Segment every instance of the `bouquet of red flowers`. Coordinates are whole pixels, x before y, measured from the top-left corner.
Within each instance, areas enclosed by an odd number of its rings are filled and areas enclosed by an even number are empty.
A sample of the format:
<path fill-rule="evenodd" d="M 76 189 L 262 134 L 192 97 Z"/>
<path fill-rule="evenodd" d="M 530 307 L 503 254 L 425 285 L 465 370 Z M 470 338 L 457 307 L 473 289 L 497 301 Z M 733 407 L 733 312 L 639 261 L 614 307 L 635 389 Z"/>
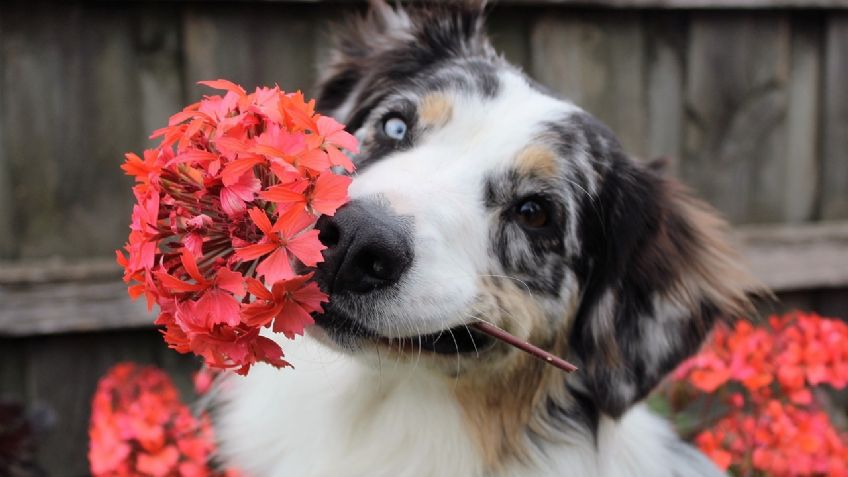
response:
<path fill-rule="evenodd" d="M 150 310 L 155 303 L 161 311 L 155 323 L 164 327 L 163 336 L 170 347 L 182 353 L 192 352 L 203 357 L 208 367 L 233 369 L 245 375 L 253 363 L 265 362 L 277 367 L 288 366 L 279 345 L 259 333 L 264 326 L 293 339 L 312 323 L 311 313 L 320 312 L 326 297 L 311 280 L 311 273 L 298 274 L 291 264 L 296 261 L 309 268 L 321 261 L 323 247 L 313 226 L 321 214 L 332 215 L 346 200 L 350 178 L 334 171 L 353 171 L 353 164 L 342 151 L 358 152 L 357 140 L 332 118 L 316 114 L 313 101 L 306 101 L 301 93 L 286 94 L 278 88 L 258 88 L 251 94 L 225 79 L 200 83 L 226 92 L 222 95 L 208 96 L 171 117 L 168 126 L 154 132 L 151 138 L 162 138 L 158 147 L 144 151 L 143 157 L 129 153 L 122 168 L 137 181 L 133 189 L 137 202 L 133 209 L 128 244 L 116 255 L 133 298 L 145 295 Z"/>

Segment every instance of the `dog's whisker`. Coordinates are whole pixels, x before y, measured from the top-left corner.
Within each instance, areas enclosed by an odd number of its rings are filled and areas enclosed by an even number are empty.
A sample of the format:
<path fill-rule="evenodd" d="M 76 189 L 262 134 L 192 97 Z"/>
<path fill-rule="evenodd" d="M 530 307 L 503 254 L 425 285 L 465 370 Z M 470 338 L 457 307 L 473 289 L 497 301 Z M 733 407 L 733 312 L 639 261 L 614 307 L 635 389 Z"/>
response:
<path fill-rule="evenodd" d="M 415 346 L 416 339 L 418 344 L 417 349 L 413 351 L 415 358 L 412 367 L 407 369 L 406 379 L 414 379 L 414 374 L 418 367 L 420 362 L 423 350 L 422 337 L 418 324 L 411 320 L 406 318 L 411 327 L 415 329 L 415 333 L 411 336 L 401 340 L 405 343 L 408 343 L 411 349 Z M 398 361 L 400 360 L 400 355 L 404 353 L 399 346 Z"/>
<path fill-rule="evenodd" d="M 378 386 L 382 388 L 383 382 L 383 375 L 382 356 L 379 347 L 378 348 L 377 346 L 376 351 L 378 362 Z"/>
<path fill-rule="evenodd" d="M 455 336 L 452 330 L 448 329 L 449 334 L 450 334 L 455 346 L 456 352 L 457 350 L 456 357 L 456 370 L 455 375 L 454 388 L 456 387 L 461 370 L 460 360 L 459 355 L 459 346 Z"/>
<path fill-rule="evenodd" d="M 507 279 L 515 281 L 521 284 L 526 290 L 528 294 L 529 294 L 532 298 L 533 294 L 532 290 L 526 281 L 520 279 L 509 275 L 499 274 L 479 274 L 476 276 L 483 277 L 489 277 Z"/>
<path fill-rule="evenodd" d="M 480 356 L 478 348 L 472 332 L 468 325 L 463 325 L 464 329 L 465 328 L 469 335 L 472 345 L 474 348 L 476 358 L 479 359 Z"/>
<path fill-rule="evenodd" d="M 422 340 L 422 336 L 418 334 L 418 354 L 416 360 L 415 366 L 416 370 L 420 362 L 423 350 Z"/>

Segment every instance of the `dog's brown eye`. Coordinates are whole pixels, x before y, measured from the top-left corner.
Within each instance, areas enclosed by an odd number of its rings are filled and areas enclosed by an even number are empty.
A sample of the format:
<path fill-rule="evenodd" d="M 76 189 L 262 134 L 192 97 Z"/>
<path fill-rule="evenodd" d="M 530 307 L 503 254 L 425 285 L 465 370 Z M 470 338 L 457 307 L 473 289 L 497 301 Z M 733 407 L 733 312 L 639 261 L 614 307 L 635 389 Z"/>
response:
<path fill-rule="evenodd" d="M 523 226 L 527 228 L 541 228 L 547 225 L 548 221 L 548 213 L 546 207 L 540 201 L 533 199 L 527 199 L 518 204 L 515 211 L 518 222 Z"/>

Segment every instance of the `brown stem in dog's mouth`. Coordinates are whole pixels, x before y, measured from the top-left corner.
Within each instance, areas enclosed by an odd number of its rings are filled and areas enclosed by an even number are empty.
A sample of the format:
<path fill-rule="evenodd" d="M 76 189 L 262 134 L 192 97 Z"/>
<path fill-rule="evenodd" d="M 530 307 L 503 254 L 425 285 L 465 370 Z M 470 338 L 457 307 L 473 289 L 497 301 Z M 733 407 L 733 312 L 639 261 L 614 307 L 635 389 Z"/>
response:
<path fill-rule="evenodd" d="M 477 322 L 470 325 L 474 328 L 496 339 L 500 340 L 529 354 L 568 373 L 575 372 L 578 368 L 574 365 L 544 350 L 524 341 L 517 337 L 495 326 L 485 322 Z"/>

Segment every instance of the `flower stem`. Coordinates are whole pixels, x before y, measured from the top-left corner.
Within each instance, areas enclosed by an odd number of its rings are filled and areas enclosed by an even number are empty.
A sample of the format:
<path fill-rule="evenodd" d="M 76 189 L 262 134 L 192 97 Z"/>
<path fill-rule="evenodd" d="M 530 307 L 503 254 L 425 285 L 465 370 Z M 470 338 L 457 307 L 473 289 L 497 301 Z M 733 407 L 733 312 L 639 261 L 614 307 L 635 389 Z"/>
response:
<path fill-rule="evenodd" d="M 524 341 L 517 337 L 495 326 L 485 322 L 477 322 L 471 325 L 475 329 L 521 350 L 539 359 L 568 373 L 575 372 L 578 368 L 574 365 L 544 350 Z"/>

